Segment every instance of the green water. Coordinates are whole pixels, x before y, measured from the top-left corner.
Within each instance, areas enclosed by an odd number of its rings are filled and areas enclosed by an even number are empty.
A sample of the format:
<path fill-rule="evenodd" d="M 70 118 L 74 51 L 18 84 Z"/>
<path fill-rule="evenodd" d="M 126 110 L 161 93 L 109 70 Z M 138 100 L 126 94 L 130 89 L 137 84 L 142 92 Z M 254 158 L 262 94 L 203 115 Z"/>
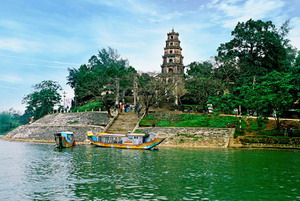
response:
<path fill-rule="evenodd" d="M 71 149 L 57 150 L 53 145 L 0 141 L 0 200 L 300 200 L 300 151 L 290 150 L 224 150 L 212 149 L 208 150 L 168 149 L 161 149 L 157 151 L 142 151 L 100 148 L 89 146 L 81 146 Z"/>

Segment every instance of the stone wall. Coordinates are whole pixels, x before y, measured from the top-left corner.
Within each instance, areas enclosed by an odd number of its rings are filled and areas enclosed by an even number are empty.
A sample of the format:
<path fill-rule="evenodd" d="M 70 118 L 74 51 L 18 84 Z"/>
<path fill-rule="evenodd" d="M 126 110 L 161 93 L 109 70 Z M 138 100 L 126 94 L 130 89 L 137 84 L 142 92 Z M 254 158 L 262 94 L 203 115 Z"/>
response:
<path fill-rule="evenodd" d="M 280 138 L 276 137 L 258 137 L 246 136 L 244 137 L 239 137 L 239 140 L 244 148 L 284 148 L 299 149 L 300 147 L 300 138 L 298 137 L 284 137 Z"/>
<path fill-rule="evenodd" d="M 228 148 L 230 140 L 233 136 L 234 130 L 233 128 L 201 128 L 179 127 L 159 127 L 143 128 L 141 127 L 137 129 L 146 133 L 154 133 L 157 137 L 162 138 L 166 138 L 164 142 L 160 146 L 184 147 L 211 148 Z"/>
<path fill-rule="evenodd" d="M 54 141 L 54 133 L 64 131 L 74 132 L 75 137 L 76 142 L 83 142 L 86 138 L 86 131 L 92 131 L 95 133 L 101 132 L 110 120 L 105 112 L 83 112 L 79 113 L 54 114 L 48 115 L 41 119 L 31 124 L 20 126 L 4 136 L 7 139 L 21 140 L 44 141 Z"/>

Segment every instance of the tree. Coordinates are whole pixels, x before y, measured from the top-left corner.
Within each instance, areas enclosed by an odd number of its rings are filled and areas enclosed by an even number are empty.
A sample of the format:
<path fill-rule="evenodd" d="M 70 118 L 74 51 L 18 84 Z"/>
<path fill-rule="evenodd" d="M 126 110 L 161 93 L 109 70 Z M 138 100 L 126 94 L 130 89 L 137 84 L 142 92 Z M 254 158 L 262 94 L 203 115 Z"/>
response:
<path fill-rule="evenodd" d="M 201 77 L 197 77 L 186 80 L 185 89 L 186 87 L 186 95 L 192 99 L 192 102 L 196 103 L 200 105 L 204 108 L 205 108 L 208 102 L 209 97 L 213 96 L 219 93 L 223 93 L 224 88 L 223 87 L 222 83 L 218 80 L 213 78 Z"/>
<path fill-rule="evenodd" d="M 145 116 L 147 116 L 150 107 L 155 105 L 159 105 L 162 101 L 166 101 L 166 97 L 172 98 L 174 95 L 174 91 L 175 83 L 171 82 L 167 82 L 168 77 L 162 74 L 150 73 L 142 73 L 138 78 L 138 94 L 141 98 L 142 103 L 145 107 Z"/>
<path fill-rule="evenodd" d="M 89 59 L 87 64 L 83 64 L 77 69 L 75 68 L 69 69 L 69 76 L 67 77 L 68 83 L 75 91 L 76 102 L 80 104 L 93 99 L 102 102 L 106 108 L 109 116 L 110 116 L 110 108 L 122 98 L 126 95 L 126 92 L 131 91 L 133 87 L 133 77 L 137 74 L 136 70 L 132 67 L 128 65 L 128 61 L 121 58 L 117 51 L 111 48 L 106 49 L 102 48 L 98 53 L 98 55 L 94 55 Z"/>
<path fill-rule="evenodd" d="M 290 73 L 281 73 L 276 71 L 272 71 L 272 72 L 262 77 L 255 83 L 250 85 L 246 85 L 242 86 L 241 92 L 241 96 L 244 103 L 243 103 L 247 108 L 255 110 L 257 114 L 266 117 L 274 112 L 274 116 L 276 120 L 276 124 L 278 129 L 280 128 L 279 119 L 287 109 L 291 107 L 294 102 L 299 98 L 299 85 L 294 85 L 299 81 Z M 298 97 L 293 96 L 294 91 L 298 91 Z"/>
<path fill-rule="evenodd" d="M 219 111 L 228 114 L 232 114 L 235 108 L 238 108 L 241 103 L 240 98 L 235 95 L 233 94 L 235 93 L 228 92 L 228 93 L 211 96 L 209 98 L 208 103 L 213 104 L 214 110 L 215 111 Z"/>
<path fill-rule="evenodd" d="M 218 50 L 218 55 L 217 60 L 225 65 L 228 64 L 236 69 L 242 77 L 263 76 L 274 70 L 282 71 L 290 65 L 291 61 L 290 61 L 287 49 L 289 41 L 284 38 L 287 34 L 289 30 L 287 21 L 279 31 L 271 21 L 263 22 L 265 21 L 258 20 L 256 21 L 251 19 L 246 22 L 239 22 L 232 32 L 233 39 L 225 44 L 221 44 Z"/>
<path fill-rule="evenodd" d="M 0 115 L 0 135 L 4 134 L 21 125 L 20 118 L 21 120 L 21 115 L 17 111 L 12 108 L 7 111 L 1 112 Z"/>
<path fill-rule="evenodd" d="M 213 64 L 209 61 L 205 61 L 203 62 L 192 62 L 192 63 L 188 65 L 187 75 L 191 77 L 200 77 L 198 76 L 207 77 L 212 77 L 213 75 Z"/>
<path fill-rule="evenodd" d="M 46 81 L 42 81 L 42 82 L 33 86 L 34 90 L 34 92 L 24 97 L 22 103 L 23 103 L 27 104 L 25 113 L 31 113 L 33 114 L 35 119 L 38 119 L 49 113 L 53 112 L 53 109 L 54 105 L 60 103 L 61 99 L 61 95 L 59 94 L 59 90 L 62 90 L 61 86 L 55 81 L 47 80 Z"/>

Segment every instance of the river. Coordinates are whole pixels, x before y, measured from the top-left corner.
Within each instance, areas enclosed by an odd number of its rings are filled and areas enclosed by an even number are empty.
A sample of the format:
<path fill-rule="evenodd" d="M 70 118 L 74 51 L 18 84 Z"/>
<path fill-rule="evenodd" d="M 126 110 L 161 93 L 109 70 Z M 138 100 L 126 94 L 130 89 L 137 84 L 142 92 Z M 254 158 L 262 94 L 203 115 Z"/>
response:
<path fill-rule="evenodd" d="M 99 148 L 91 146 L 78 146 L 74 148 L 61 150 L 55 148 L 50 144 L 39 144 L 19 142 L 11 142 L 0 140 L 0 200 L 9 200 L 179 200 L 300 200 L 300 151 L 296 150 L 221 149 L 180 149 L 162 148 L 158 151 L 145 151 Z"/>

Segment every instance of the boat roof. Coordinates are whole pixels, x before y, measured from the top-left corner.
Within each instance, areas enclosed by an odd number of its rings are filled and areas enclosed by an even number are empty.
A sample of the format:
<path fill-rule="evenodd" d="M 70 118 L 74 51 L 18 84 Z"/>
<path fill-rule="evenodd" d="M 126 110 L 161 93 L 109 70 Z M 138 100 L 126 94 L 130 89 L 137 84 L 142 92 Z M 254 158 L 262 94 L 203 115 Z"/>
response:
<path fill-rule="evenodd" d="M 64 132 L 57 132 L 58 135 L 59 133 L 62 134 L 73 134 L 73 132 L 69 132 L 68 131 Z"/>
<path fill-rule="evenodd" d="M 135 136 L 139 136 L 143 137 L 147 134 L 141 133 L 135 133 L 125 134 L 121 134 L 105 133 L 98 133 L 98 136 L 105 137 L 120 137 Z"/>
<path fill-rule="evenodd" d="M 125 137 L 128 135 L 124 134 L 114 134 L 102 133 L 98 133 L 98 136 L 105 137 Z"/>
<path fill-rule="evenodd" d="M 130 136 L 145 136 L 147 134 L 141 133 L 131 133 L 126 135 Z"/>

